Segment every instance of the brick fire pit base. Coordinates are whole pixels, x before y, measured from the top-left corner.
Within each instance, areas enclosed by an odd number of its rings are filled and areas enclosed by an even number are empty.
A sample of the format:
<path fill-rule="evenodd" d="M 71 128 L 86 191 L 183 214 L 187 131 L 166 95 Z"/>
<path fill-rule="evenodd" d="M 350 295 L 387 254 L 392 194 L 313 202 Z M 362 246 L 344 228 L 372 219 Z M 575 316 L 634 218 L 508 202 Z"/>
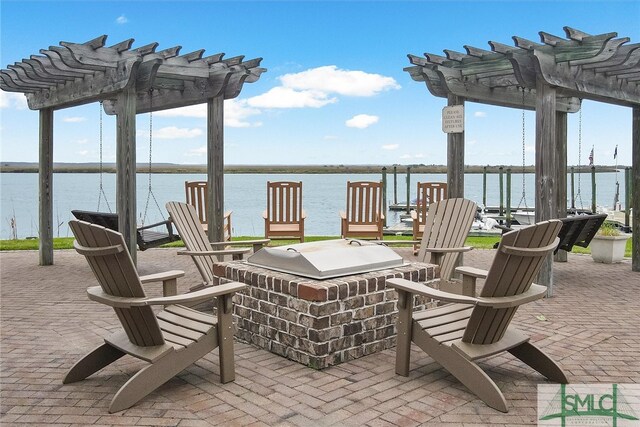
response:
<path fill-rule="evenodd" d="M 321 369 L 395 346 L 396 336 L 395 326 L 397 315 L 396 303 L 397 291 L 385 287 L 386 279 L 398 277 L 423 282 L 435 279 L 440 269 L 435 265 L 420 263 L 411 263 L 395 268 L 325 280 L 314 280 L 249 265 L 242 261 L 233 261 L 215 265 L 215 275 L 249 284 L 249 288 L 234 297 L 234 317 L 238 327 L 237 338 L 316 369 Z M 424 301 L 417 301 L 415 306 L 420 307 L 431 303 Z"/>

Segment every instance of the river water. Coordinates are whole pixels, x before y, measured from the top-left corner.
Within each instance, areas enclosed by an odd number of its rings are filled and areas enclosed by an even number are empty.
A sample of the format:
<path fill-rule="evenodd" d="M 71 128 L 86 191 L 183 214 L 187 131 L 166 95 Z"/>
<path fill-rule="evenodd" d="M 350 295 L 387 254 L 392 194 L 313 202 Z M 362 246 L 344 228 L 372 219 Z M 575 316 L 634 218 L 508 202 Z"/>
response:
<path fill-rule="evenodd" d="M 261 236 L 265 230 L 262 214 L 266 207 L 266 181 L 292 180 L 303 182 L 303 203 L 307 216 L 305 223 L 305 235 L 338 235 L 340 231 L 339 211 L 346 208 L 346 181 L 381 180 L 381 174 L 226 174 L 225 179 L 225 210 L 232 210 L 233 236 Z M 0 178 L 0 239 L 10 239 L 14 231 L 18 238 L 38 235 L 38 175 L 34 173 L 1 173 Z M 98 200 L 100 175 L 96 173 L 58 173 L 54 175 L 54 203 L 53 207 L 54 237 L 71 236 L 67 223 L 72 217 L 70 211 L 74 209 L 98 211 Z M 184 182 L 194 180 L 206 180 L 205 174 L 153 174 L 151 184 L 153 192 L 161 210 L 150 200 L 145 223 L 149 224 L 160 220 L 167 216 L 164 206 L 167 201 L 185 201 Z M 525 197 L 522 201 L 522 175 L 514 173 L 512 177 L 512 207 L 534 207 L 534 174 L 525 174 Z M 598 173 L 596 177 L 596 190 L 597 204 L 610 207 L 613 203 L 616 179 L 615 173 Z M 465 174 L 465 197 L 482 204 L 482 174 Z M 579 199 L 575 206 L 589 209 L 591 205 L 591 173 L 575 174 L 575 189 L 578 190 L 578 178 L 580 174 L 581 204 Z M 137 202 L 139 219 L 143 215 L 148 195 L 149 178 L 147 174 L 137 174 Z M 487 174 L 487 206 L 499 205 L 499 179 L 497 174 Z M 427 181 L 446 181 L 446 174 L 412 174 L 410 179 L 411 199 L 416 197 L 416 183 Z M 103 186 L 111 209 L 115 212 L 115 174 L 103 174 Z M 406 176 L 398 174 L 397 185 L 397 198 L 399 203 L 406 203 Z M 391 173 L 388 177 L 387 194 L 388 205 L 394 202 L 394 182 Z M 620 200 L 624 208 L 624 171 L 617 174 L 620 185 Z M 399 212 L 388 212 L 388 225 L 399 222 Z M 100 204 L 100 211 L 109 211 L 103 198 Z"/>

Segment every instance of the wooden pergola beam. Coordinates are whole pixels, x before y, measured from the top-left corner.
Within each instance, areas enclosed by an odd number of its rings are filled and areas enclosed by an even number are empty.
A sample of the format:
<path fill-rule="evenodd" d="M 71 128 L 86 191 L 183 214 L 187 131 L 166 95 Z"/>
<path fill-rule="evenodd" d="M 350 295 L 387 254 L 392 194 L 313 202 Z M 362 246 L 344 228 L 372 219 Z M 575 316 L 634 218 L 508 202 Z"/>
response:
<path fill-rule="evenodd" d="M 628 44 L 629 38 L 619 38 L 615 32 L 593 35 L 569 27 L 564 27 L 567 39 L 540 31 L 541 44 L 514 35 L 514 47 L 490 40 L 491 52 L 466 45 L 466 54 L 447 49 L 444 56 L 427 53 L 422 57 L 409 55 L 410 67 L 405 68 L 413 80 L 423 82 L 434 96 L 446 98 L 449 106 L 454 99 L 536 111 L 536 221 L 566 216 L 566 132 L 567 113 L 579 111 L 582 98 L 633 108 L 633 172 L 635 189 L 639 186 L 640 166 L 640 56 L 640 44 Z M 452 150 L 452 138 L 448 134 L 448 170 L 457 170 L 465 148 L 457 146 Z M 640 270 L 640 218 L 634 218 L 633 225 L 634 239 L 633 270 Z M 552 266 L 550 257 L 540 272 L 541 283 L 546 284 L 552 293 Z M 634 198 L 634 212 L 640 211 L 639 198 Z M 449 185 L 456 184 L 456 178 L 448 176 Z"/>
<path fill-rule="evenodd" d="M 52 180 L 53 114 L 55 110 L 102 100 L 105 112 L 116 115 L 117 129 L 117 184 L 116 193 L 119 228 L 127 243 L 134 261 L 136 257 L 136 165 L 135 146 L 136 114 L 204 103 L 208 104 L 208 128 L 210 203 L 213 211 L 209 213 L 211 234 L 222 240 L 222 222 L 224 207 L 223 190 L 224 186 L 223 163 L 223 118 L 224 100 L 238 97 L 245 82 L 256 82 L 265 69 L 259 67 L 262 58 L 247 60 L 240 56 L 223 59 L 224 53 L 204 57 L 204 48 L 180 55 L 181 46 L 177 46 L 158 51 L 156 42 L 131 50 L 133 39 L 127 39 L 106 48 L 107 35 L 103 35 L 84 43 L 60 42 L 60 46 L 51 46 L 30 57 L 0 70 L 0 88 L 7 91 L 25 93 L 30 109 L 40 111 L 40 264 L 53 264 L 52 239 Z"/>

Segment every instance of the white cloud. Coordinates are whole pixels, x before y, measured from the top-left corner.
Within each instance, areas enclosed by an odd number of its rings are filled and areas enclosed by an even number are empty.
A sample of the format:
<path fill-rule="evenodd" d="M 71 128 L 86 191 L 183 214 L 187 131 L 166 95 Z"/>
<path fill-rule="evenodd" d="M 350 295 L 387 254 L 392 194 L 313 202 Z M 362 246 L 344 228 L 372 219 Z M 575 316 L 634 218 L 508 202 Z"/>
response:
<path fill-rule="evenodd" d="M 124 14 L 122 15 L 121 15 L 116 19 L 116 23 L 121 25 L 124 24 L 128 23 L 128 20 Z"/>
<path fill-rule="evenodd" d="M 333 65 L 328 65 L 311 69 L 298 73 L 284 75 L 279 78 L 283 86 L 289 88 L 301 91 L 306 91 L 308 90 L 329 93 L 335 93 L 347 96 L 366 97 L 373 96 L 383 91 L 400 88 L 395 79 L 378 74 L 368 73 L 361 71 L 342 70 Z"/>
<path fill-rule="evenodd" d="M 194 105 L 172 109 L 165 110 L 154 112 L 154 116 L 171 117 L 181 117 L 202 118 L 206 118 L 207 116 L 206 104 L 197 104 L 199 105 Z"/>
<path fill-rule="evenodd" d="M 326 135 L 322 138 L 325 140 L 338 140 L 339 138 L 338 136 L 334 135 Z"/>
<path fill-rule="evenodd" d="M 535 152 L 535 145 L 525 145 L 525 152 L 531 152 L 531 153 Z"/>
<path fill-rule="evenodd" d="M 249 117 L 261 114 L 260 110 L 248 106 L 247 100 L 232 99 L 225 101 L 224 122 L 227 126 L 236 128 L 257 127 L 261 126 L 263 122 L 251 122 L 247 120 Z"/>
<path fill-rule="evenodd" d="M 387 150 L 394 150 L 398 149 L 400 145 L 398 144 L 387 144 L 382 146 L 382 149 Z"/>
<path fill-rule="evenodd" d="M 247 104 L 252 107 L 265 108 L 306 108 L 304 107 L 318 108 L 337 101 L 336 97 L 330 98 L 328 94 L 324 92 L 315 90 L 297 90 L 287 87 L 278 86 L 271 89 L 265 93 L 248 99 Z"/>
<path fill-rule="evenodd" d="M 474 113 L 474 117 L 486 117 L 487 115 L 487 113 L 482 111 L 477 111 Z"/>
<path fill-rule="evenodd" d="M 197 148 L 188 150 L 184 155 L 188 157 L 202 157 L 206 156 L 207 152 L 207 148 L 206 145 Z"/>
<path fill-rule="evenodd" d="M 19 93 L 0 91 L 0 108 L 11 108 L 19 110 L 23 110 L 28 108 L 26 98 L 23 94 Z"/>
<path fill-rule="evenodd" d="M 404 154 L 399 157 L 401 159 L 420 159 L 425 157 L 426 156 L 422 153 L 419 153 L 415 154 Z"/>
<path fill-rule="evenodd" d="M 203 133 L 201 129 L 197 128 L 190 129 L 186 128 L 180 128 L 173 126 L 165 127 L 154 131 L 153 134 L 154 138 L 161 139 L 178 139 L 193 138 L 202 135 Z"/>
<path fill-rule="evenodd" d="M 371 115 L 363 114 L 359 114 L 350 119 L 345 122 L 346 126 L 351 127 L 362 129 L 366 128 L 379 121 L 379 117 Z"/>
<path fill-rule="evenodd" d="M 82 139 L 76 140 L 76 143 L 80 145 L 83 145 L 88 143 L 89 141 L 88 139 L 84 138 Z"/>
<path fill-rule="evenodd" d="M 84 157 L 88 155 L 89 153 L 89 151 L 87 150 L 80 150 L 82 151 L 78 151 L 77 154 L 79 154 L 79 155 Z"/>
<path fill-rule="evenodd" d="M 248 127 L 257 127 L 263 124 L 260 122 L 250 122 L 246 120 L 250 117 L 261 114 L 260 110 L 247 106 L 247 100 L 243 100 L 231 99 L 224 102 L 224 125 L 237 128 Z M 158 111 L 153 115 L 165 117 L 174 117 L 207 118 L 207 108 L 206 104 L 199 104 L 190 106 L 167 110 Z"/>
<path fill-rule="evenodd" d="M 76 123 L 86 121 L 86 118 L 84 117 L 65 117 L 64 119 L 63 117 L 63 122 L 72 123 Z"/>

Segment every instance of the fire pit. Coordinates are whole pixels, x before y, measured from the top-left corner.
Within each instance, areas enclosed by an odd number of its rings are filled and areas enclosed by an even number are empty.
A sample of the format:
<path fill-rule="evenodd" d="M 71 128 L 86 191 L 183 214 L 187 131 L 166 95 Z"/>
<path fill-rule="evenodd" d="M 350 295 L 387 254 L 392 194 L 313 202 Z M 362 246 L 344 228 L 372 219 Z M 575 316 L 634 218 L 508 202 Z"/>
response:
<path fill-rule="evenodd" d="M 378 242 L 372 242 L 349 239 L 342 239 L 264 248 L 248 257 L 247 264 L 268 268 L 273 270 L 290 273 L 300 276 L 317 279 L 325 279 L 397 267 L 404 264 L 403 258 L 391 249 Z"/>
<path fill-rule="evenodd" d="M 395 329 L 397 292 L 392 289 L 386 289 L 385 283 L 388 278 L 400 277 L 416 281 L 428 281 L 437 278 L 438 269 L 435 265 L 420 263 L 404 263 L 400 260 L 397 265 L 366 272 L 359 268 L 357 273 L 320 280 L 250 264 L 243 261 L 234 261 L 217 264 L 214 268 L 217 276 L 250 284 L 249 288 L 234 297 L 234 313 L 238 327 L 236 336 L 242 340 L 311 367 L 320 369 L 387 349 L 395 345 L 396 334 Z M 250 258 L 252 263 L 261 263 L 268 258 L 289 260 L 307 252 L 298 264 L 305 266 L 302 273 L 317 274 L 310 265 L 318 267 L 321 263 L 309 261 L 312 251 L 296 249 L 294 255 L 269 250 L 258 257 L 259 252 Z M 417 300 L 416 305 L 420 307 L 431 303 Z M 284 262 L 284 269 L 291 271 L 291 263 Z M 335 271 L 342 271 L 340 266 L 332 263 Z"/>

